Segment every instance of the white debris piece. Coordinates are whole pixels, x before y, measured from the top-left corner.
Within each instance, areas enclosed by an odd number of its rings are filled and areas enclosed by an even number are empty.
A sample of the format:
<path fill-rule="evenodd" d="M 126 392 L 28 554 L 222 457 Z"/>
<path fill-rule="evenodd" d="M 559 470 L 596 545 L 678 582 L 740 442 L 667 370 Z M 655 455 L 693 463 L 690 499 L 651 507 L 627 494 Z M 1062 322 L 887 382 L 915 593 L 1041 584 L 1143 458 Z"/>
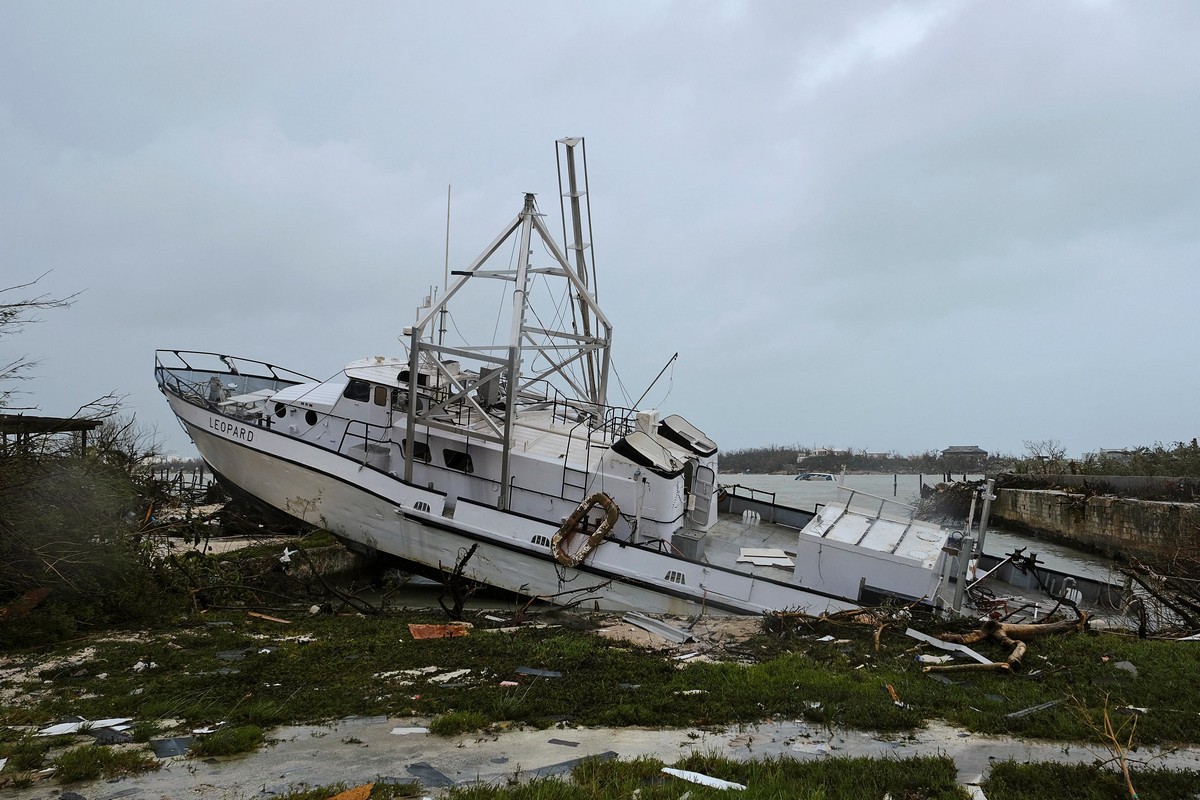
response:
<path fill-rule="evenodd" d="M 713 777 L 696 772 L 664 767 L 662 772 L 691 782 L 719 789 L 726 789 L 745 790 L 747 786 Z"/>

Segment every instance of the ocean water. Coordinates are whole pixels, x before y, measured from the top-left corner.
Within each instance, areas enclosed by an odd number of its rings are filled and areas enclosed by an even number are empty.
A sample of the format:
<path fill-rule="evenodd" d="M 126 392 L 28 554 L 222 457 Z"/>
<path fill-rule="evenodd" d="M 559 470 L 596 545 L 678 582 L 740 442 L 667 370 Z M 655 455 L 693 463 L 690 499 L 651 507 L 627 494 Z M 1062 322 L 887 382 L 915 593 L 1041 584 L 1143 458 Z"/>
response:
<path fill-rule="evenodd" d="M 719 477 L 722 485 L 737 485 L 774 495 L 775 503 L 805 509 L 839 500 L 842 489 L 837 481 L 844 480 L 846 489 L 911 505 L 918 500 L 922 481 L 927 485 L 935 485 L 943 480 L 944 475 L 892 474 L 884 475 L 872 474 L 837 476 L 835 481 L 800 481 L 789 475 L 724 474 Z M 1020 547 L 1026 547 L 1026 555 L 1033 553 L 1049 568 L 1098 579 L 1120 582 L 1120 575 L 1114 572 L 1112 563 L 1104 558 L 1055 543 L 1035 538 L 997 526 L 989 525 L 984 539 L 984 550 L 988 555 L 1003 556 Z M 852 502 L 857 506 L 878 508 L 879 502 L 857 494 Z M 980 480 L 982 475 L 966 475 L 967 480 Z M 961 530 L 966 524 L 965 518 L 954 526 Z M 955 479 L 961 480 L 963 476 L 955 475 Z"/>

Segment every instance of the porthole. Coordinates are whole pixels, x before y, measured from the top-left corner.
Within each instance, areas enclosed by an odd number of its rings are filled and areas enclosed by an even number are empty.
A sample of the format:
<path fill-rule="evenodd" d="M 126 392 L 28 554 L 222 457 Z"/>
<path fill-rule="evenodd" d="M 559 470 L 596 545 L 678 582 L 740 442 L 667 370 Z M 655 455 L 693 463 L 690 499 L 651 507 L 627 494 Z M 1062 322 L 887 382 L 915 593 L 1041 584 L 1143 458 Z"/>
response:
<path fill-rule="evenodd" d="M 274 413 L 276 417 L 283 418 L 286 414 L 287 410 L 285 405 L 281 403 L 276 403 L 274 409 Z"/>
<path fill-rule="evenodd" d="M 467 473 L 473 473 L 473 463 L 470 454 L 465 452 L 448 449 L 443 449 L 443 457 L 447 468 Z"/>
<path fill-rule="evenodd" d="M 413 459 L 419 461 L 426 463 L 431 462 L 431 453 L 427 444 L 423 442 L 414 441 L 413 446 Z M 402 440 L 402 448 L 407 452 L 407 440 Z"/>
<path fill-rule="evenodd" d="M 306 412 L 305 416 L 305 420 L 308 425 L 312 426 L 316 425 L 318 420 L 318 416 L 315 411 L 310 409 Z"/>

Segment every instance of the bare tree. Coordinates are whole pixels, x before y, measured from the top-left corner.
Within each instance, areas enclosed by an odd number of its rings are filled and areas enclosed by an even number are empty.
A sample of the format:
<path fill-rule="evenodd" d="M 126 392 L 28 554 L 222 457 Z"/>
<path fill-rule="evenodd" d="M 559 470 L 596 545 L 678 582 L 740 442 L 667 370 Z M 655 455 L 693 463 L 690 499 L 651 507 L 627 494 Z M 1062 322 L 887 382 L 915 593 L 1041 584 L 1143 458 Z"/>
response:
<path fill-rule="evenodd" d="M 1059 471 L 1059 466 L 1063 460 L 1066 452 L 1065 448 L 1058 440 L 1052 439 L 1044 440 L 1025 440 L 1023 443 L 1026 449 L 1027 459 L 1035 465 L 1035 471 L 1045 474 Z"/>
<path fill-rule="evenodd" d="M 19 295 L 34 286 L 49 273 L 45 273 L 31 282 L 0 289 L 0 338 L 19 334 L 26 325 L 38 322 L 37 313 L 44 310 L 66 308 L 73 304 L 77 294 L 62 298 L 56 298 L 46 294 L 36 295 L 32 297 L 19 297 Z M 28 379 L 30 370 L 36 365 L 36 361 L 23 355 L 10 360 L 0 361 L 0 408 L 8 408 L 17 392 L 9 385 L 13 382 Z"/>

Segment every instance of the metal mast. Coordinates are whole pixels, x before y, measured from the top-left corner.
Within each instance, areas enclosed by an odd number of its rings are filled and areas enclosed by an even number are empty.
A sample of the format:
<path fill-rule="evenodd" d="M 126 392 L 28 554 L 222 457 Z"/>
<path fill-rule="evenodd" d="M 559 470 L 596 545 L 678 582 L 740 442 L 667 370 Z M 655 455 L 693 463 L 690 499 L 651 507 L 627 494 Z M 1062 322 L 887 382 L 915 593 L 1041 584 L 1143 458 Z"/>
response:
<path fill-rule="evenodd" d="M 590 200 L 587 185 L 586 146 L 583 137 L 566 137 L 555 142 L 559 173 L 560 207 L 563 223 L 563 237 L 566 248 L 574 257 L 574 265 L 581 287 L 573 299 L 579 314 L 580 328 L 585 339 L 591 337 L 591 322 L 588 306 L 596 301 L 594 254 L 591 250 Z M 601 383 L 597 374 L 601 372 L 593 352 L 585 358 L 585 378 L 589 396 L 596 405 L 604 405 L 606 388 Z M 576 165 L 576 148 L 578 148 L 582 162 L 582 189 L 580 187 Z M 562 202 L 565 198 L 570 209 L 571 237 L 567 236 L 567 214 Z M 564 192 L 563 181 L 564 156 L 567 185 Z M 584 215 L 585 209 L 588 239 L 584 238 Z M 591 264 L 587 257 L 592 252 Z"/>
<path fill-rule="evenodd" d="M 592 424 L 601 424 L 610 361 L 611 325 L 588 289 L 586 270 L 579 271 L 582 260 L 572 267 L 566 254 L 559 248 L 537 212 L 534 194 L 525 194 L 522 210 L 465 270 L 450 273 L 458 278 L 432 307 L 423 309 L 415 325 L 404 332 L 409 341 L 408 386 L 404 480 L 413 480 L 413 455 L 418 427 L 463 434 L 462 420 L 468 417 L 473 421 L 468 433 L 470 440 L 499 444 L 502 454 L 502 477 L 497 507 L 508 509 L 512 434 L 519 404 L 545 393 L 544 381 L 567 389 L 578 405 L 589 411 Z M 449 303 L 473 277 L 512 282 L 510 329 L 508 343 L 451 347 L 427 334 L 445 312 Z M 535 274 L 565 280 L 585 322 L 584 331 L 541 327 L 530 312 L 529 282 Z M 514 265 L 499 269 L 483 269 L 498 249 L 515 234 L 520 238 Z M 534 238 L 540 239 L 552 262 L 548 267 L 534 266 L 531 262 Z M 582 386 L 572 371 L 578 361 L 591 365 Z M 447 361 L 459 361 L 475 370 L 468 379 L 463 371 L 447 369 Z M 537 365 L 537 372 L 522 374 L 522 364 Z M 582 231 L 581 217 L 575 216 L 577 230 Z"/>

